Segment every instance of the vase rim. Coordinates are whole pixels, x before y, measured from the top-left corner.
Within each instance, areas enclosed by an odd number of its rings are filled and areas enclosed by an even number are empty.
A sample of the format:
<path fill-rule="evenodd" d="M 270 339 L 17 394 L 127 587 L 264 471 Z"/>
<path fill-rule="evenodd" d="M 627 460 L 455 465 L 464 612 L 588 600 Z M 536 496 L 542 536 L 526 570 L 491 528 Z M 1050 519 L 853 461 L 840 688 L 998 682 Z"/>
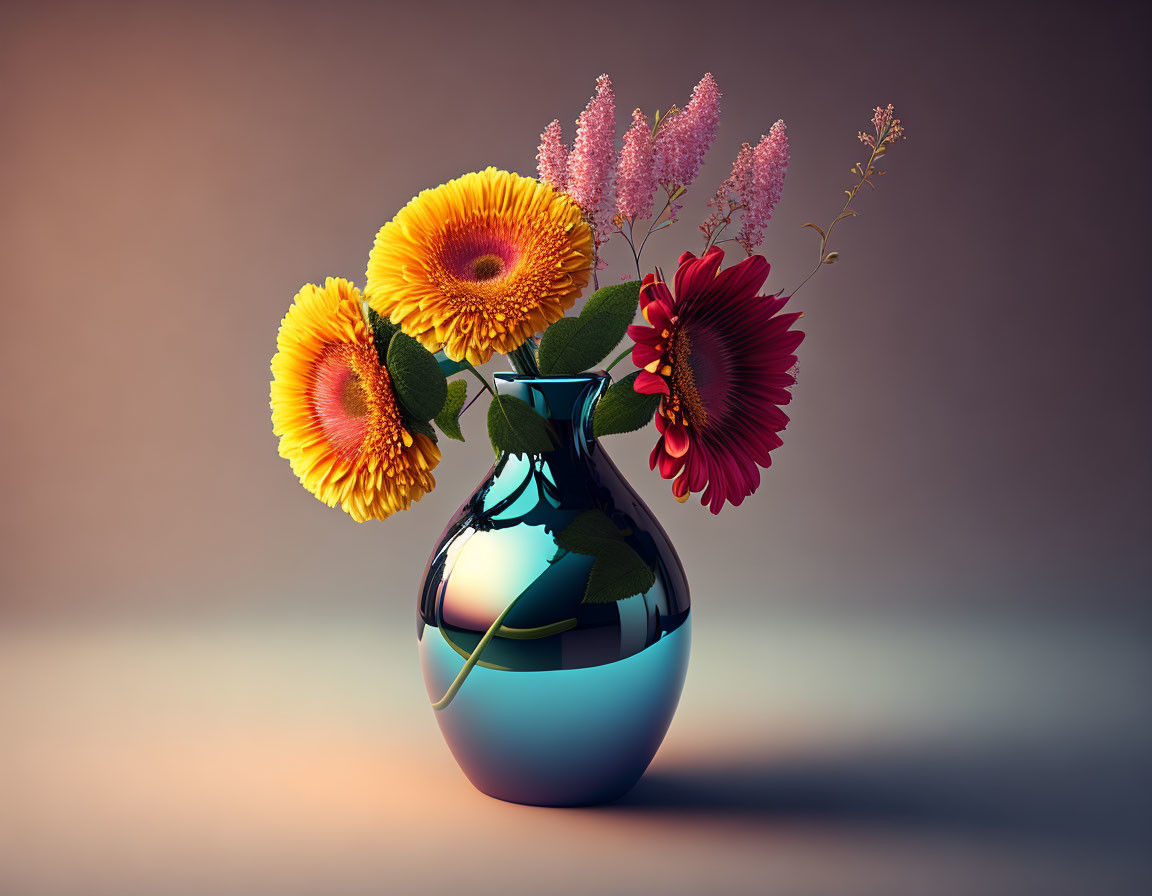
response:
<path fill-rule="evenodd" d="M 492 374 L 493 380 L 499 380 L 505 382 L 541 382 L 564 383 L 586 383 L 599 381 L 610 378 L 610 374 L 603 372 L 592 372 L 577 374 L 552 376 L 546 375 L 521 374 L 513 371 L 499 371 Z"/>

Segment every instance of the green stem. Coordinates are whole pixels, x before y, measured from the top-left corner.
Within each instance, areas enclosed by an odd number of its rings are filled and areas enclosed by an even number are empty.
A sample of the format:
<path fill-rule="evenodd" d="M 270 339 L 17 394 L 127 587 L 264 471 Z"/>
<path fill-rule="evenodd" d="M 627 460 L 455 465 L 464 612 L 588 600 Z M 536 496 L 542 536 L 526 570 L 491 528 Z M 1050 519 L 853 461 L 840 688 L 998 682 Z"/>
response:
<path fill-rule="evenodd" d="M 504 620 L 526 592 L 521 592 L 512 600 L 496 618 L 485 633 L 444 695 L 440 700 L 432 704 L 433 709 L 439 711 L 445 709 L 453 700 L 471 671 L 479 660 L 481 655 L 503 624 Z"/>
<path fill-rule="evenodd" d="M 613 367 L 623 359 L 631 354 L 633 348 L 628 348 L 613 360 L 611 364 L 605 369 L 605 372 L 610 372 Z"/>
<path fill-rule="evenodd" d="M 466 650 L 451 639 L 448 633 L 441 631 L 445 641 L 462 659 L 467 660 L 470 656 L 470 652 Z M 484 668 L 488 668 L 498 671 L 513 671 L 511 667 L 502 666 L 491 662 L 487 662 L 480 660 L 477 664 Z"/>
<path fill-rule="evenodd" d="M 574 628 L 578 625 L 578 620 L 573 617 L 547 625 L 529 628 L 512 628 L 502 625 L 495 636 L 512 639 L 525 640 L 538 639 L 565 632 Z M 445 642 L 459 655 L 467 661 L 471 655 L 450 638 L 446 632 L 442 632 Z M 510 667 L 484 661 L 478 659 L 476 664 L 499 671 L 515 671 Z"/>
<path fill-rule="evenodd" d="M 547 637 L 567 631 L 577 626 L 578 622 L 575 616 L 546 625 L 528 628 L 516 628 L 501 626 L 496 636 L 519 640 L 529 640 Z"/>
<path fill-rule="evenodd" d="M 495 392 L 487 380 L 471 363 L 465 362 L 466 368 L 469 371 L 476 377 L 484 388 L 495 397 Z"/>

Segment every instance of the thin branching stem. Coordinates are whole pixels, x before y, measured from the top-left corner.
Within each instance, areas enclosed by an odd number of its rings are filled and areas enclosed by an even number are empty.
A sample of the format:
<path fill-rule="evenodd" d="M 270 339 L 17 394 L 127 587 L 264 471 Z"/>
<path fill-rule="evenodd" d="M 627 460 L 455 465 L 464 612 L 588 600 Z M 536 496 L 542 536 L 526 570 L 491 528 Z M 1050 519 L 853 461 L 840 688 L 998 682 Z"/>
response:
<path fill-rule="evenodd" d="M 831 234 L 836 224 L 845 217 L 845 213 L 849 211 L 849 207 L 861 187 L 866 183 L 873 186 L 869 179 L 873 171 L 873 162 L 878 158 L 877 154 L 883 152 L 884 142 L 888 135 L 889 126 L 885 125 L 875 142 L 867 162 L 860 172 L 860 179 L 857 184 L 847 191 L 848 197 L 837 215 L 822 234 L 818 260 L 816 265 L 800 283 L 789 293 L 790 297 L 795 295 L 815 274 L 824 265 Z"/>
<path fill-rule="evenodd" d="M 638 251 L 637 256 L 641 255 L 651 234 L 653 233 L 656 226 L 665 213 L 669 211 L 672 202 L 673 194 L 666 191 L 668 197 L 663 207 L 658 215 L 654 218 L 650 224 Z"/>
<path fill-rule="evenodd" d="M 640 266 L 639 255 L 636 249 L 633 238 L 633 223 L 632 219 L 622 219 L 619 231 L 627 242 L 633 255 L 637 274 L 637 279 L 642 279 Z M 624 226 L 625 222 L 627 225 L 627 232 L 625 232 Z"/>
<path fill-rule="evenodd" d="M 470 398 L 461 411 L 459 416 L 463 416 L 476 401 L 484 394 L 482 391 L 477 392 Z"/>

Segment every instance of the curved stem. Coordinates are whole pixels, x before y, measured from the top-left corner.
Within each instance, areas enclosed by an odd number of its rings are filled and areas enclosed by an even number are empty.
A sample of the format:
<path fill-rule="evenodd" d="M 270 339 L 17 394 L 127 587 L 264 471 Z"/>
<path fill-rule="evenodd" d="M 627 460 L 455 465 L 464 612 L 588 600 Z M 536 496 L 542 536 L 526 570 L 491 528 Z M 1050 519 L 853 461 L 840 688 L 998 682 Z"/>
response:
<path fill-rule="evenodd" d="M 651 222 L 638 250 L 638 256 L 642 254 L 643 250 L 656 225 L 664 214 L 670 208 L 672 201 L 672 194 L 669 192 L 665 205 L 658 214 Z"/>
<path fill-rule="evenodd" d="M 447 633 L 442 631 L 441 633 L 445 641 L 462 659 L 467 660 L 470 656 L 470 652 L 466 650 L 450 638 Z M 509 667 L 503 666 L 493 663 L 480 660 L 477 664 L 484 668 L 488 668 L 497 671 L 514 671 Z"/>
<path fill-rule="evenodd" d="M 633 222 L 629 219 L 625 219 L 628 226 L 628 233 L 624 232 L 623 221 L 620 232 L 627 242 L 634 256 L 634 260 L 637 273 L 637 279 L 642 279 L 639 258 L 633 239 Z"/>
<path fill-rule="evenodd" d="M 465 405 L 461 411 L 459 416 L 463 416 L 469 409 L 484 393 L 481 391 L 472 396 Z"/>
<path fill-rule="evenodd" d="M 575 616 L 546 625 L 527 628 L 516 628 L 501 626 L 495 636 L 499 637 L 520 640 L 529 640 L 547 637 L 570 630 L 578 625 L 578 621 Z"/>
<path fill-rule="evenodd" d="M 484 388 L 495 397 L 494 390 L 485 377 L 470 363 L 466 362 L 466 369 L 470 371 L 479 381 Z"/>
<path fill-rule="evenodd" d="M 843 217 L 859 190 L 865 182 L 871 183 L 868 179 L 872 171 L 872 166 L 876 158 L 876 154 L 883 145 L 883 140 L 886 135 L 886 130 L 880 134 L 862 171 L 860 180 L 848 193 L 848 197 L 839 213 L 822 235 L 818 262 L 812 270 L 789 294 L 790 299 L 804 285 L 808 282 L 823 265 L 832 231 L 836 225 Z"/>
<path fill-rule="evenodd" d="M 512 600 L 496 618 L 485 633 L 444 695 L 440 700 L 432 704 L 433 709 L 439 711 L 445 709 L 453 700 L 471 671 L 479 660 L 481 655 L 503 624 L 504 620 L 526 592 L 521 592 Z"/>
<path fill-rule="evenodd" d="M 628 348 L 613 360 L 609 366 L 605 370 L 606 373 L 611 371 L 612 368 L 623 359 L 631 354 L 633 348 Z"/>

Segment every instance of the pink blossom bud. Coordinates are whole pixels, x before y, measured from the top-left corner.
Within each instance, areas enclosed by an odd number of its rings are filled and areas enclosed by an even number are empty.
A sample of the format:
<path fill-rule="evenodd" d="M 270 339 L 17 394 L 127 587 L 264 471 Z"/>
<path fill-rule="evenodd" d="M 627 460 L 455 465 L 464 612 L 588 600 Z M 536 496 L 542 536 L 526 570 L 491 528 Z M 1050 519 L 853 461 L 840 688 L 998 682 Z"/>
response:
<path fill-rule="evenodd" d="M 674 113 L 660 129 L 656 139 L 655 156 L 656 180 L 671 192 L 680 187 L 687 187 L 693 182 L 716 135 L 720 114 L 720 102 L 722 95 L 712 75 L 708 72 L 695 87 L 689 102 L 682 111 Z"/>
<path fill-rule="evenodd" d="M 578 119 L 574 146 L 568 158 L 568 175 L 566 191 L 583 210 L 593 227 L 599 245 L 606 239 L 612 211 L 612 178 L 616 162 L 615 141 L 615 102 L 611 79 L 605 74 L 598 77 L 596 93 Z"/>
<path fill-rule="evenodd" d="M 553 120 L 542 133 L 537 155 L 538 169 L 541 181 L 550 185 L 556 190 L 561 191 L 565 189 L 568 177 L 568 151 L 563 142 L 561 126 L 559 120 Z"/>
<path fill-rule="evenodd" d="M 631 219 L 645 219 L 651 215 L 653 208 L 653 197 L 657 184 L 654 176 L 653 161 L 653 143 L 650 124 L 641 109 L 635 109 L 632 116 L 633 125 L 625 134 L 616 177 L 617 211 L 620 216 Z"/>
<path fill-rule="evenodd" d="M 781 198 L 789 161 L 789 147 L 786 124 L 779 119 L 751 152 L 750 172 L 745 170 L 739 186 L 740 200 L 745 208 L 742 219 L 742 227 L 737 239 L 748 253 L 763 242 L 763 230 L 772 216 L 774 208 Z"/>

